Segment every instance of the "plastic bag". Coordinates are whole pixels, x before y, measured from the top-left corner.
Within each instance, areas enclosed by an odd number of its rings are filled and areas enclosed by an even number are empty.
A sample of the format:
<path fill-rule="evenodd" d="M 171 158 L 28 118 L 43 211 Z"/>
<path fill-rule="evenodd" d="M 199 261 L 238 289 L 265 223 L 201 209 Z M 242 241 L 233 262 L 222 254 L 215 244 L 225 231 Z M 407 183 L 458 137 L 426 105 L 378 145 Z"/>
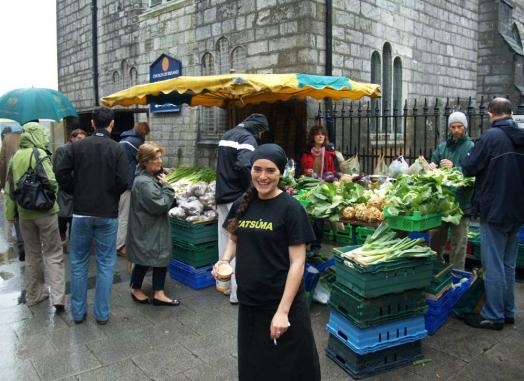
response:
<path fill-rule="evenodd" d="M 358 154 L 355 154 L 357 155 L 351 157 L 347 160 L 343 161 L 340 165 L 341 172 L 345 174 L 359 174 L 360 172 L 360 166 L 358 158 Z"/>
<path fill-rule="evenodd" d="M 402 174 L 406 174 L 409 168 L 408 164 L 405 160 L 402 155 L 392 161 L 389 167 L 389 176 L 395 178 Z"/>
<path fill-rule="evenodd" d="M 171 209 L 170 209 L 168 213 L 169 216 L 171 217 L 184 218 L 186 217 L 186 213 L 184 209 L 180 207 L 175 207 Z"/>
<path fill-rule="evenodd" d="M 200 197 L 198 196 L 202 196 L 206 193 L 208 186 L 209 185 L 205 182 L 200 182 L 193 184 L 190 189 L 191 193 L 195 196 Z"/>
<path fill-rule="evenodd" d="M 429 164 L 423 156 L 419 156 L 415 161 L 408 169 L 407 173 L 410 175 L 417 174 L 422 174 L 430 171 L 431 170 Z"/>
<path fill-rule="evenodd" d="M 208 193 L 212 193 L 214 196 L 216 189 L 216 181 L 213 181 L 208 184 L 207 191 Z"/>
<path fill-rule="evenodd" d="M 204 208 L 203 204 L 199 201 L 197 200 L 193 200 L 195 201 L 191 201 L 180 203 L 179 206 L 185 210 L 187 215 L 194 216 L 198 216 L 203 213 Z"/>
<path fill-rule="evenodd" d="M 331 290 L 330 290 L 324 286 L 322 282 L 319 282 L 314 289 L 313 297 L 313 301 L 314 300 L 322 304 L 327 304 L 329 300 L 331 292 Z"/>
<path fill-rule="evenodd" d="M 295 176 L 295 170 L 296 168 L 295 163 L 293 159 L 288 159 L 287 164 L 286 164 L 283 176 L 288 176 L 286 177 L 294 178 Z"/>
<path fill-rule="evenodd" d="M 383 152 L 378 158 L 377 161 L 373 174 L 376 175 L 387 175 L 387 171 L 388 169 L 385 162 L 384 156 Z"/>

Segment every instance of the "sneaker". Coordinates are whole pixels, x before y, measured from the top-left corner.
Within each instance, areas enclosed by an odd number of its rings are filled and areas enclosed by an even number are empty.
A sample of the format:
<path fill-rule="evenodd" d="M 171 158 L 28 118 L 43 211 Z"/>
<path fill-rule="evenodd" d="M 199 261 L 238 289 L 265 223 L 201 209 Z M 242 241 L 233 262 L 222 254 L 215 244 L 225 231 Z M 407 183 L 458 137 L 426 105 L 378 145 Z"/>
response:
<path fill-rule="evenodd" d="M 497 330 L 501 330 L 505 327 L 503 322 L 497 322 L 485 319 L 479 314 L 469 314 L 464 316 L 464 320 L 465 324 L 475 328 L 486 329 Z"/>
<path fill-rule="evenodd" d="M 513 325 L 515 324 L 515 320 L 514 317 L 506 317 L 504 320 L 504 324 Z"/>

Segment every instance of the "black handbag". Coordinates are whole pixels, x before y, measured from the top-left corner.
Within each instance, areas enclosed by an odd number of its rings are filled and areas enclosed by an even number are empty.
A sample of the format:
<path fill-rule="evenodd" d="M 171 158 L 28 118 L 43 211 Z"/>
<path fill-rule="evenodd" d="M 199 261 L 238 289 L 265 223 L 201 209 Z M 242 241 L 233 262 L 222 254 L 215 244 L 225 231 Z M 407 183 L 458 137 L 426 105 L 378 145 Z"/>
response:
<path fill-rule="evenodd" d="M 39 150 L 34 147 L 29 160 L 28 168 L 18 181 L 15 189 L 13 180 L 12 169 L 12 163 L 9 168 L 8 173 L 8 180 L 10 183 L 10 196 L 23 208 L 28 210 L 43 211 L 49 210 L 53 207 L 56 200 L 56 194 L 51 188 L 49 181 L 41 162 Z M 35 168 L 30 167 L 33 155 L 35 156 L 36 160 Z"/>

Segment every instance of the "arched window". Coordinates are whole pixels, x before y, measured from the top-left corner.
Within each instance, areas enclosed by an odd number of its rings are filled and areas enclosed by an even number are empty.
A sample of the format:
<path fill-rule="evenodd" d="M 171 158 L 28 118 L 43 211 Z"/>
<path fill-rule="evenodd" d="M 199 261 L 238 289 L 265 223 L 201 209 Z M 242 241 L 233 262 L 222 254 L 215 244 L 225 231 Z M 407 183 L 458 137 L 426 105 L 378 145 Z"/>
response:
<path fill-rule="evenodd" d="M 137 70 L 133 65 L 130 70 L 129 72 L 130 84 L 132 86 L 136 85 L 138 82 L 138 74 Z"/>
<path fill-rule="evenodd" d="M 518 45 L 522 48 L 522 44 L 519 30 L 516 24 L 514 23 L 513 22 L 512 30 L 512 34 L 513 38 Z"/>
<path fill-rule="evenodd" d="M 393 65 L 393 110 L 400 110 L 402 106 L 402 62 L 400 57 L 395 57 Z"/>
<path fill-rule="evenodd" d="M 211 75 L 215 74 L 214 63 L 214 59 L 211 53 L 207 52 L 208 53 L 205 53 L 202 59 L 202 75 Z"/>
<path fill-rule="evenodd" d="M 246 58 L 247 56 L 246 51 L 243 47 L 239 46 L 233 49 L 231 55 L 231 68 L 235 70 L 235 72 L 242 73 L 246 72 Z"/>
<path fill-rule="evenodd" d="M 218 74 L 225 74 L 229 73 L 230 66 L 229 55 L 229 41 L 224 36 L 217 41 L 216 47 L 218 59 Z"/>
<path fill-rule="evenodd" d="M 121 78 L 120 73 L 116 70 L 115 70 L 112 75 L 112 93 L 116 92 L 122 89 L 121 86 Z"/>
<path fill-rule="evenodd" d="M 383 112 L 387 109 L 391 113 L 391 106 L 392 84 L 392 52 L 391 45 L 386 42 L 383 47 L 382 77 L 382 104 Z"/>
<path fill-rule="evenodd" d="M 371 60 L 371 83 L 377 84 L 381 84 L 381 70 L 382 72 L 380 54 L 377 50 L 372 53 Z"/>

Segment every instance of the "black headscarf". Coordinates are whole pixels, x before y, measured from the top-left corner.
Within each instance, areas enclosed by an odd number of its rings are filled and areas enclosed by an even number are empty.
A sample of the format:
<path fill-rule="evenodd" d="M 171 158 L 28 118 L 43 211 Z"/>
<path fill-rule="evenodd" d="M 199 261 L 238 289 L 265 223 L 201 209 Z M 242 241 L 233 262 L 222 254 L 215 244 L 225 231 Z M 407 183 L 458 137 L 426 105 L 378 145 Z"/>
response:
<path fill-rule="evenodd" d="M 276 144 L 270 143 L 258 146 L 254 151 L 251 160 L 251 164 L 260 159 L 264 159 L 272 161 L 277 166 L 282 176 L 284 173 L 285 167 L 287 163 L 287 156 L 283 148 Z"/>

